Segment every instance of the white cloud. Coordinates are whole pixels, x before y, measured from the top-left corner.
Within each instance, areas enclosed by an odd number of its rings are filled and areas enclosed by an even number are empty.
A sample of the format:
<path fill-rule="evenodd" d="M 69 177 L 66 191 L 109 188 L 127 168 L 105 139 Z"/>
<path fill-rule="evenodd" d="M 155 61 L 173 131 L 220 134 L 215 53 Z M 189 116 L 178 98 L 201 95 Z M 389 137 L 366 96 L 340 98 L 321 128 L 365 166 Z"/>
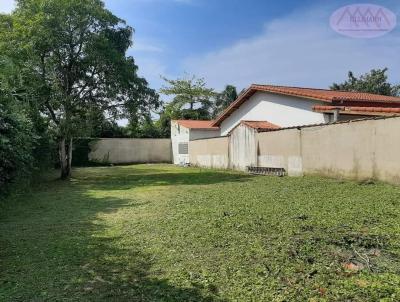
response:
<path fill-rule="evenodd" d="M 163 52 L 163 49 L 161 47 L 151 44 L 139 42 L 134 42 L 133 46 L 129 49 L 133 52 L 136 52 L 159 53 Z"/>
<path fill-rule="evenodd" d="M 0 13 L 9 13 L 15 8 L 15 4 L 14 0 L 1 0 L 0 3 Z"/>
<path fill-rule="evenodd" d="M 239 41 L 228 47 L 203 55 L 186 59 L 183 63 L 183 69 L 189 72 L 205 78 L 210 86 L 220 89 L 227 84 L 233 84 L 241 88 L 247 87 L 252 83 L 264 83 L 299 86 L 326 88 L 334 82 L 343 81 L 347 76 L 347 72 L 351 70 L 357 73 L 364 73 L 373 68 L 389 67 L 392 82 L 400 82 L 400 61 L 398 57 L 400 50 L 400 33 L 395 31 L 383 37 L 374 39 L 354 39 L 338 35 L 329 26 L 329 15 L 335 10 L 326 8 L 315 8 L 306 12 L 293 14 L 266 24 L 263 33 L 255 37 Z"/>

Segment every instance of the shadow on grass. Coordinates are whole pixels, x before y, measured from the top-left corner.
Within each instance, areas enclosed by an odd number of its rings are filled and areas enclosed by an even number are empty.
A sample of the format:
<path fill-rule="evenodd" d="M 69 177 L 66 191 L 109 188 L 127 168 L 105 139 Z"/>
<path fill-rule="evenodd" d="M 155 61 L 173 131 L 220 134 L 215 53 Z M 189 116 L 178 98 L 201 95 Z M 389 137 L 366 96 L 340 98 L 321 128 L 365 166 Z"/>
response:
<path fill-rule="evenodd" d="M 0 301 L 153 301 L 222 301 L 212 290 L 191 285 L 187 287 L 174 286 L 168 280 L 156 277 L 163 272 L 155 272 L 152 267 L 158 256 L 145 253 L 137 242 L 121 243 L 120 233 L 112 230 L 117 225 L 108 225 L 102 217 L 128 207 L 141 207 L 143 203 L 117 198 L 94 198 L 88 196 L 87 189 L 91 187 L 107 189 L 106 180 L 100 182 L 89 180 L 82 185 L 73 183 L 53 182 L 44 184 L 29 196 L 22 196 L 10 201 L 10 205 L 0 216 Z M 190 175 L 183 176 L 151 174 L 143 176 L 135 175 L 128 175 L 128 183 L 145 183 L 149 184 L 153 181 L 166 181 L 170 183 L 191 183 Z M 206 182 L 205 178 L 200 181 Z"/>
<path fill-rule="evenodd" d="M 113 173 L 113 168 L 103 169 L 103 173 L 94 177 L 79 177 L 87 184 L 98 190 L 127 190 L 136 187 L 166 186 L 175 185 L 208 185 L 231 182 L 242 182 L 247 181 L 254 176 L 241 173 L 228 173 L 220 171 L 193 169 L 190 168 L 182 173 L 172 173 L 170 172 L 151 170 L 152 173 L 144 173 L 140 170 L 134 169 L 131 171 L 127 170 L 125 174 L 121 175 L 121 172 L 117 173 Z M 80 176 L 84 173 L 81 169 Z"/>

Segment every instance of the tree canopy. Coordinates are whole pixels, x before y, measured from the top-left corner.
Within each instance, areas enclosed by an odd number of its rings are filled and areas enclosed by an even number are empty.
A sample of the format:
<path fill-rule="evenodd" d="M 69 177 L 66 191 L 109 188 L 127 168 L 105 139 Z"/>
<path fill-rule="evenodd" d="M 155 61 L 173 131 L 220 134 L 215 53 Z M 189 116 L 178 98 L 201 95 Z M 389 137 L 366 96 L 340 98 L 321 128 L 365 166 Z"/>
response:
<path fill-rule="evenodd" d="M 216 96 L 214 112 L 213 113 L 213 117 L 214 117 L 220 114 L 233 102 L 237 99 L 238 95 L 237 91 L 235 86 L 231 85 L 227 85 L 223 91 Z"/>
<path fill-rule="evenodd" d="M 9 85 L 13 78 L 13 64 L 9 61 L 2 60 L 0 63 L 0 198 L 4 193 L 6 185 L 10 184 L 18 176 L 22 176 L 29 173 L 33 166 L 33 150 L 37 137 L 34 135 L 33 126 L 26 113 L 26 107 L 16 101 L 15 97 L 18 92 Z"/>
<path fill-rule="evenodd" d="M 165 79 L 167 85 L 160 90 L 160 93 L 167 95 L 172 95 L 173 99 L 168 103 L 164 107 L 160 114 L 160 118 L 155 124 L 159 131 L 160 137 L 170 137 L 170 123 L 171 119 L 182 119 L 205 120 L 210 120 L 219 114 L 237 98 L 237 91 L 235 86 L 231 85 L 227 85 L 223 91 L 219 93 L 212 88 L 208 88 L 204 79 L 193 76 L 189 77 L 187 76 L 184 78 L 179 78 L 176 80 Z"/>
<path fill-rule="evenodd" d="M 400 93 L 400 85 L 394 85 L 388 82 L 388 77 L 386 73 L 388 71 L 388 67 L 383 69 L 373 69 L 369 72 L 362 75 L 357 78 L 351 70 L 348 74 L 348 79 L 342 83 L 335 83 L 330 87 L 332 90 L 353 91 L 371 93 L 383 95 L 394 96 L 398 96 Z"/>
<path fill-rule="evenodd" d="M 167 95 L 173 95 L 174 97 L 170 105 L 176 112 L 181 111 L 181 118 L 200 119 L 209 119 L 214 98 L 216 94 L 213 89 L 206 87 L 205 79 L 192 76 L 191 77 L 179 78 L 176 80 L 172 80 L 165 78 L 164 79 L 167 85 L 160 89 L 160 93 Z"/>
<path fill-rule="evenodd" d="M 17 0 L 16 10 L 10 15 L 1 17 L 0 47 L 3 56 L 7 56 L 13 60 L 22 76 L 26 99 L 43 114 L 48 116 L 59 139 L 60 149 L 60 160 L 63 178 L 69 177 L 72 152 L 72 138 L 79 135 L 90 127 L 88 117 L 95 111 L 114 117 L 149 115 L 150 111 L 159 107 L 160 103 L 157 93 L 148 87 L 147 81 L 136 74 L 138 69 L 133 58 L 125 55 L 132 42 L 133 29 L 105 8 L 101 0 Z"/>

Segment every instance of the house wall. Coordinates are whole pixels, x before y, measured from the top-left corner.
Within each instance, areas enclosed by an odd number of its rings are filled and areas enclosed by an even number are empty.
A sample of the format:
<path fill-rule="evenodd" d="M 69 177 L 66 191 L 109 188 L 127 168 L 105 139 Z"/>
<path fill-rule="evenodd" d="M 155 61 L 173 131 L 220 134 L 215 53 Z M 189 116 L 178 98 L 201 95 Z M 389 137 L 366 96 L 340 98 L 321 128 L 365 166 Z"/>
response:
<path fill-rule="evenodd" d="M 324 123 L 328 121 L 323 113 L 313 112 L 311 108 L 315 105 L 323 105 L 322 102 L 305 99 L 296 97 L 279 95 L 266 92 L 257 92 L 245 102 L 226 119 L 221 124 L 221 135 L 226 135 L 242 120 L 265 121 L 265 120 L 282 127 L 289 127 L 293 126 L 315 124 Z"/>
<path fill-rule="evenodd" d="M 227 169 L 229 166 L 229 156 L 228 158 L 229 150 L 229 141 L 228 137 L 219 137 L 217 138 L 213 138 L 197 140 L 190 141 L 189 147 L 190 161 L 191 165 L 202 167 L 212 168 L 219 169 Z"/>
<path fill-rule="evenodd" d="M 89 161 L 103 162 L 116 164 L 133 163 L 170 163 L 172 158 L 171 143 L 171 139 L 123 139 L 112 138 L 108 139 L 100 139 L 90 145 Z"/>
<path fill-rule="evenodd" d="M 179 143 L 180 143 L 184 142 L 189 143 L 190 131 L 191 130 L 187 128 L 180 125 L 175 121 L 171 121 L 171 140 L 172 144 L 173 162 L 175 164 L 185 164 L 189 163 L 189 155 L 179 154 L 178 149 Z"/>
<path fill-rule="evenodd" d="M 177 124 L 177 121 L 171 121 L 171 139 L 172 143 L 173 163 L 176 164 L 189 164 L 189 154 L 179 154 L 179 143 L 190 143 L 188 141 L 202 138 L 217 137 L 220 135 L 220 130 L 216 130 L 190 129 Z"/>

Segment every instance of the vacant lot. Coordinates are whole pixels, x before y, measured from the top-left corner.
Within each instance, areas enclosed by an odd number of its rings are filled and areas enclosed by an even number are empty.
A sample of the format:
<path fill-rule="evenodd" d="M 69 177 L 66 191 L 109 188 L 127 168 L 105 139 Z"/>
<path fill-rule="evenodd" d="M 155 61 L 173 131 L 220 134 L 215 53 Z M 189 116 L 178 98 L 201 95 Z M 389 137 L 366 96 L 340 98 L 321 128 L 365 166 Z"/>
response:
<path fill-rule="evenodd" d="M 0 301 L 280 301 L 376 301 L 383 298 L 387 301 L 400 301 L 400 188 L 384 184 L 358 183 L 309 177 L 295 178 L 254 177 L 239 173 L 210 171 L 191 168 L 179 168 L 167 165 L 138 165 L 134 166 L 76 169 L 70 183 L 49 179 L 33 190 L 9 200 L 0 210 Z"/>

